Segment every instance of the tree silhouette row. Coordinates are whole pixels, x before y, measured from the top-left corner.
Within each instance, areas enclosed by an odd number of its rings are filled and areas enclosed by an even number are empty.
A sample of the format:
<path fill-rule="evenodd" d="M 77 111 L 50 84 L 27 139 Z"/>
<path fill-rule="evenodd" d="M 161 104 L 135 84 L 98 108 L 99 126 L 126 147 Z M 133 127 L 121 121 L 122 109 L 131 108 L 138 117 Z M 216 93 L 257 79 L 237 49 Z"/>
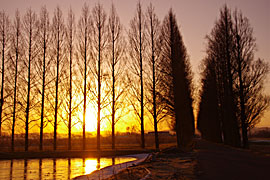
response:
<path fill-rule="evenodd" d="M 141 138 L 141 148 L 145 147 L 144 127 L 146 115 L 150 114 L 155 134 L 155 141 L 156 149 L 159 149 L 158 131 L 158 123 L 165 120 L 171 123 L 177 134 L 179 148 L 189 145 L 194 132 L 194 120 L 192 106 L 192 91 L 191 85 L 192 79 L 189 61 L 175 17 L 171 9 L 161 24 L 151 3 L 144 13 L 139 1 L 134 18 L 130 22 L 130 27 L 126 36 L 124 29 L 117 14 L 115 7 L 112 5 L 108 17 L 101 4 L 96 4 L 92 9 L 86 4 L 82 7 L 81 14 L 77 21 L 71 8 L 65 18 L 60 7 L 55 8 L 52 20 L 46 7 L 42 7 L 38 15 L 30 7 L 22 18 L 18 10 L 12 22 L 3 10 L 0 15 L 1 37 L 1 52 L 2 62 L 1 75 L 2 79 L 1 83 L 0 129 L 4 129 L 4 132 L 11 132 L 11 148 L 14 152 L 15 132 L 25 134 L 25 151 L 28 151 L 29 143 L 29 129 L 39 127 L 39 149 L 43 151 L 44 128 L 49 127 L 53 128 L 53 149 L 57 151 L 57 136 L 60 123 L 65 124 L 67 128 L 68 140 L 68 150 L 72 149 L 71 139 L 73 126 L 81 124 L 84 151 L 86 147 L 86 119 L 88 106 L 93 106 L 97 112 L 97 150 L 100 150 L 101 121 L 108 119 L 111 125 L 112 149 L 115 149 L 115 124 L 131 111 L 140 124 Z"/>

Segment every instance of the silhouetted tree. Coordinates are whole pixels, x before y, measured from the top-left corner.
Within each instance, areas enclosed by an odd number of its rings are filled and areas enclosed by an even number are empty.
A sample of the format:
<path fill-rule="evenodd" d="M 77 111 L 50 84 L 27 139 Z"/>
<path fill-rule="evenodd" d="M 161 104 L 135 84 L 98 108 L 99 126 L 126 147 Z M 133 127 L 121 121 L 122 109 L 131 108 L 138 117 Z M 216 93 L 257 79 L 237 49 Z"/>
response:
<path fill-rule="evenodd" d="M 71 8 L 70 8 L 68 13 L 67 24 L 67 42 L 69 57 L 69 96 L 68 119 L 68 150 L 71 150 L 71 141 L 72 131 L 71 133 L 72 125 L 72 99 L 73 93 L 72 95 L 73 74 L 73 62 L 75 38 L 76 38 L 75 34 L 76 30 L 75 20 L 75 16 Z"/>
<path fill-rule="evenodd" d="M 22 52 L 21 43 L 22 36 L 21 38 L 21 25 L 22 27 L 20 15 L 18 9 L 16 12 L 14 21 L 13 26 L 13 32 L 12 30 L 13 35 L 12 39 L 13 43 L 12 47 L 15 52 L 11 53 L 16 55 L 11 55 L 13 60 L 15 64 L 14 71 L 15 69 L 14 78 L 14 87 L 13 106 L 13 117 L 12 126 L 11 145 L 11 150 L 14 151 L 14 142 L 15 132 L 16 114 L 17 96 L 17 88 L 18 70 L 18 65 L 19 61 L 21 58 L 21 50 Z"/>
<path fill-rule="evenodd" d="M 58 98 L 59 84 L 63 69 L 63 67 L 60 67 L 60 63 L 63 64 L 64 52 L 64 46 L 65 30 L 64 21 L 60 7 L 57 7 L 55 10 L 54 14 L 52 27 L 53 33 L 53 50 L 54 58 L 56 65 L 55 94 L 55 105 L 54 112 L 55 110 L 54 117 L 54 150 L 56 150 L 57 146 L 57 129 L 58 121 L 57 123 L 59 105 L 58 103 L 59 99 Z"/>
<path fill-rule="evenodd" d="M 269 97 L 262 95 L 263 83 L 268 71 L 268 65 L 261 60 L 254 61 L 255 42 L 252 29 L 247 18 L 243 17 L 242 13 L 235 11 L 233 16 L 226 5 L 221 10 L 220 18 L 217 22 L 211 34 L 208 38 L 207 57 L 205 61 L 205 67 L 202 80 L 203 85 L 202 89 L 200 107 L 198 118 L 198 126 L 204 138 L 216 142 L 220 142 L 220 126 L 222 129 L 224 143 L 233 146 L 240 147 L 240 136 L 238 124 L 241 124 L 242 130 L 243 147 L 248 148 L 248 138 L 247 133 L 249 127 L 253 127 L 259 120 L 269 103 Z M 219 115 L 215 115 L 218 109 Z M 217 119 L 219 118 L 221 122 Z"/>
<path fill-rule="evenodd" d="M 101 117 L 101 113 L 102 105 L 101 107 L 102 99 L 102 93 L 101 95 L 102 87 L 102 79 L 104 75 L 103 74 L 102 65 L 104 60 L 105 60 L 104 56 L 104 52 L 107 40 L 105 21 L 106 23 L 106 14 L 101 4 L 99 3 L 93 8 L 92 13 L 92 21 L 93 19 L 92 31 L 91 40 L 93 44 L 92 52 L 93 62 L 94 63 L 93 68 L 94 75 L 97 79 L 97 106 L 98 110 L 97 117 L 97 150 L 100 150 L 100 129 Z"/>
<path fill-rule="evenodd" d="M 165 18 L 163 22 L 162 29 L 162 35 L 163 39 L 162 52 L 163 70 L 162 70 L 165 75 L 163 80 L 166 85 L 165 87 L 169 88 L 167 97 L 164 97 L 168 104 L 169 110 L 171 109 L 174 114 L 173 115 L 177 137 L 177 143 L 178 147 L 183 148 L 189 148 L 194 134 L 194 120 L 192 102 L 192 79 L 191 68 L 189 62 L 188 56 L 177 23 L 176 18 L 171 9 L 168 14 Z"/>
<path fill-rule="evenodd" d="M 1 56 L 1 66 L 2 64 L 1 73 L 1 87 L 0 112 L 0 137 L 1 135 L 2 124 L 3 120 L 2 117 L 4 101 L 5 101 L 4 98 L 5 80 L 5 63 L 7 60 L 6 55 L 7 57 L 8 49 L 9 34 L 10 26 L 10 22 L 9 18 L 3 10 L 1 13 L 0 11 L 0 30 Z"/>
<path fill-rule="evenodd" d="M 39 62 L 38 66 L 42 66 L 42 70 L 41 72 L 42 76 L 42 80 L 41 103 L 41 111 L 40 120 L 41 118 L 40 125 L 40 140 L 39 149 L 42 150 L 43 148 L 43 138 L 44 120 L 44 116 L 45 96 L 46 78 L 46 74 L 48 67 L 49 63 L 48 57 L 49 41 L 51 40 L 49 14 L 45 6 L 41 8 L 40 17 L 40 45 L 42 50 L 42 54 L 40 60 L 40 64 Z"/>
<path fill-rule="evenodd" d="M 25 51 L 28 62 L 27 69 L 28 74 L 27 77 L 27 91 L 26 110 L 25 130 L 25 151 L 28 151 L 28 137 L 29 125 L 30 121 L 29 120 L 30 102 L 31 82 L 31 66 L 34 60 L 36 59 L 37 55 L 37 46 L 38 26 L 38 22 L 36 14 L 32 9 L 28 9 L 24 17 L 23 25 L 24 33 L 24 37 L 26 41 L 27 46 L 27 50 Z"/>
<path fill-rule="evenodd" d="M 112 82 L 111 86 L 112 98 L 111 120 L 112 130 L 112 149 L 115 149 L 115 126 L 120 117 L 120 115 L 116 116 L 117 110 L 119 110 L 119 107 L 121 103 L 120 98 L 123 94 L 125 90 L 124 85 L 119 83 L 121 83 L 120 80 L 124 81 L 124 78 L 120 79 L 123 74 L 125 68 L 124 65 L 123 61 L 123 57 L 125 42 L 123 36 L 123 29 L 118 16 L 115 8 L 113 4 L 112 3 L 110 14 L 108 21 L 108 45 L 109 43 L 108 51 L 108 55 L 110 59 L 109 62 L 109 68 L 111 72 L 111 76 Z M 120 86 L 121 90 L 119 90 L 118 86 Z"/>
<path fill-rule="evenodd" d="M 219 108 L 217 83 L 216 70 L 216 63 L 214 58 L 210 55 L 206 58 L 205 58 L 202 64 L 203 65 L 203 69 L 201 82 L 202 86 L 200 94 L 200 99 L 198 115 L 197 120 L 197 127 L 201 133 L 203 138 L 210 141 L 220 143 L 222 142 L 221 121 L 219 115 Z"/>
<path fill-rule="evenodd" d="M 158 108 L 156 107 L 160 104 L 157 104 L 157 92 L 156 87 L 158 84 L 158 76 L 157 78 L 158 72 L 158 68 L 160 56 L 161 47 L 160 26 L 160 22 L 155 14 L 153 4 L 152 6 L 151 2 L 147 9 L 146 16 L 146 30 L 147 38 L 149 45 L 149 51 L 148 55 L 150 63 L 152 75 L 151 81 L 152 101 L 151 100 L 152 108 L 151 113 L 153 117 L 155 136 L 155 143 L 156 149 L 159 149 L 158 128 L 158 116 L 157 112 Z"/>
<path fill-rule="evenodd" d="M 82 69 L 79 71 L 83 72 L 83 120 L 83 150 L 85 150 L 85 138 L 86 140 L 85 132 L 86 134 L 85 127 L 86 124 L 85 119 L 86 114 L 87 96 L 87 76 L 89 72 L 88 68 L 90 59 L 90 41 L 91 25 L 91 20 L 89 6 L 85 4 L 84 5 L 82 9 L 82 14 L 79 20 L 78 30 L 79 36 L 79 49 L 80 59 L 81 57 L 83 66 L 79 68 Z"/>
<path fill-rule="evenodd" d="M 254 119 L 259 120 L 256 118 L 247 118 L 254 115 L 260 117 L 263 113 L 263 112 L 267 107 L 269 103 L 269 97 L 265 97 L 262 95 L 262 91 L 264 79 L 267 75 L 268 70 L 268 65 L 261 60 L 255 61 L 254 58 L 254 52 L 256 47 L 255 40 L 253 36 L 253 30 L 251 27 L 247 18 L 243 16 L 241 12 L 235 10 L 233 14 L 233 31 L 235 48 L 234 49 L 234 57 L 236 60 L 234 66 L 237 72 L 236 86 L 238 94 L 239 100 L 239 110 L 242 133 L 242 141 L 244 149 L 249 147 L 248 140 L 248 129 L 251 124 L 255 123 Z M 245 109 L 248 108 L 248 110 Z"/>
<path fill-rule="evenodd" d="M 233 83 L 235 76 L 233 68 L 234 58 L 233 60 L 232 54 L 234 46 L 232 39 L 233 39 L 231 13 L 227 6 L 224 6 L 220 12 L 220 19 L 216 23 L 211 33 L 207 38 L 209 43 L 207 52 L 209 52 L 216 60 L 216 66 L 218 90 L 218 95 L 220 107 L 220 115 L 222 123 L 222 129 L 223 133 L 224 143 L 229 145 L 239 147 L 240 145 L 240 137 L 238 124 L 236 114 L 236 104 L 235 99 L 236 95 L 233 89 Z"/>
<path fill-rule="evenodd" d="M 244 76 L 244 88 L 245 112 L 245 126 L 243 127 L 247 128 L 247 132 L 248 131 L 252 128 L 258 123 L 259 123 L 266 109 L 269 107 L 270 103 L 270 97 L 263 94 L 264 83 L 269 72 L 269 64 L 268 64 L 260 59 L 257 60 L 253 60 L 253 61 L 250 66 L 249 73 L 250 74 Z"/>
<path fill-rule="evenodd" d="M 129 40 L 131 49 L 130 50 L 130 55 L 132 59 L 132 64 L 131 64 L 133 72 L 139 79 L 140 83 L 140 91 L 136 88 L 135 87 L 134 93 L 136 97 L 137 101 L 139 101 L 140 105 L 140 113 L 137 109 L 133 101 L 133 107 L 140 119 L 141 129 L 141 147 L 143 148 L 145 147 L 144 126 L 144 91 L 143 70 L 143 61 L 145 46 L 145 21 L 144 14 L 143 14 L 141 2 L 138 2 L 135 17 L 131 20 L 130 25 L 129 36 Z"/>

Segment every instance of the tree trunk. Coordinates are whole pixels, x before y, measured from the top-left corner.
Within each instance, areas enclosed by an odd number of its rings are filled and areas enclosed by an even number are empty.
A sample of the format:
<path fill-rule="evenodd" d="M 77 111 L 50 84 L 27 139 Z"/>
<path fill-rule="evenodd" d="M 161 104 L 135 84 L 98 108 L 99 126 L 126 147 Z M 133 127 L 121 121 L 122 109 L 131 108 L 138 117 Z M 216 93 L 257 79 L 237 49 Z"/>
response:
<path fill-rule="evenodd" d="M 114 60 L 115 56 L 115 49 L 114 51 L 115 45 L 114 36 L 114 32 L 112 32 L 112 149 L 115 149 L 115 58 Z"/>
<path fill-rule="evenodd" d="M 16 12 L 16 43 L 15 48 L 16 50 L 15 55 L 16 53 L 15 62 L 15 74 L 14 89 L 13 106 L 13 114 L 12 129 L 11 146 L 12 153 L 14 150 L 14 146 L 15 130 L 16 114 L 16 108 L 17 98 L 16 100 L 17 94 L 17 82 L 18 66 L 19 50 L 19 34 L 20 22 L 18 18 L 19 18 L 18 14 Z"/>
<path fill-rule="evenodd" d="M 6 46 L 5 48 L 6 40 L 6 32 L 5 34 L 6 29 L 5 24 L 6 24 L 6 20 L 5 13 L 3 13 L 2 26 L 3 26 L 2 37 L 2 76 L 1 91 L 0 108 L 0 137 L 1 137 L 2 121 L 3 121 L 2 118 L 2 114 L 4 99 L 4 88 L 5 76 L 4 72 L 5 74 L 5 50 Z"/>
<path fill-rule="evenodd" d="M 41 114 L 40 131 L 40 144 L 39 148 L 41 152 L 43 149 L 43 130 L 44 126 L 43 128 L 44 120 L 44 112 L 45 96 L 45 83 L 46 67 L 46 45 L 45 34 L 43 34 L 44 41 L 43 42 L 43 69 L 42 86 L 42 99 L 41 110 Z M 45 30 L 44 33 L 46 33 Z"/>
<path fill-rule="evenodd" d="M 70 31 L 70 45 L 69 49 L 70 49 L 69 54 L 70 58 L 69 56 L 70 63 L 69 66 L 69 72 L 70 76 L 69 81 L 69 112 L 68 129 L 68 150 L 71 150 L 72 146 L 71 145 L 71 134 L 72 136 L 71 132 L 72 116 L 72 56 L 73 54 L 72 49 L 73 51 L 72 46 L 72 42 L 73 44 L 72 39 L 73 39 L 72 34 L 72 28 Z"/>
<path fill-rule="evenodd" d="M 145 144 L 144 129 L 144 103 L 143 99 L 144 101 L 143 86 L 143 67 L 142 50 L 142 25 L 141 12 L 140 10 L 139 19 L 139 45 L 140 51 L 139 49 L 140 57 L 140 78 L 141 94 L 141 147 L 144 148 L 145 148 Z"/>
<path fill-rule="evenodd" d="M 85 128 L 86 124 L 85 120 L 86 112 L 86 95 L 87 79 L 87 27 L 84 28 L 86 28 L 85 31 L 84 49 L 84 91 L 83 95 L 84 93 L 84 97 L 83 114 L 83 150 L 85 150 L 86 142 L 85 143 L 86 136 L 86 132 Z"/>
<path fill-rule="evenodd" d="M 155 53 L 154 48 L 155 50 L 154 40 L 153 23 L 153 14 L 151 14 L 150 20 L 151 36 L 151 42 L 152 58 L 152 62 L 153 84 L 153 112 L 154 124 L 155 138 L 155 142 L 156 150 L 159 150 L 159 144 L 158 133 L 157 120 L 156 103 L 156 85 L 155 68 Z"/>
<path fill-rule="evenodd" d="M 100 151 L 100 123 L 101 119 L 100 114 L 101 116 L 101 26 L 99 21 L 98 34 L 98 108 L 97 125 L 97 150 Z"/>
<path fill-rule="evenodd" d="M 58 23 L 57 42 L 57 63 L 56 61 L 57 65 L 56 80 L 55 84 L 56 88 L 55 95 L 55 114 L 54 131 L 54 150 L 58 149 L 57 148 L 57 126 L 58 110 L 58 94 L 59 78 L 59 69 L 60 53 L 60 36 L 59 32 L 60 33 L 59 25 Z"/>
<path fill-rule="evenodd" d="M 31 43 L 32 39 L 32 32 L 30 29 L 30 36 L 29 49 L 28 66 L 28 81 L 27 98 L 27 102 L 26 113 L 25 130 L 25 151 L 28 151 L 28 134 L 29 116 L 30 100 L 30 88 L 31 88 L 30 84 L 31 66 L 31 53 L 32 41 Z"/>
<path fill-rule="evenodd" d="M 29 124 L 29 117 L 30 101 L 30 91 L 31 87 L 30 84 L 31 86 L 30 80 L 31 82 L 31 62 L 32 56 L 31 58 L 32 53 L 31 55 L 32 47 L 32 27 L 30 27 L 29 38 L 29 45 L 28 50 L 29 50 L 28 54 L 29 52 L 28 61 L 28 80 L 27 97 L 27 102 L 26 113 L 25 130 L 25 151 L 28 151 L 28 136 L 29 126 L 28 128 Z M 29 15 L 32 16 L 32 14 Z M 31 23 L 30 25 L 32 25 Z"/>

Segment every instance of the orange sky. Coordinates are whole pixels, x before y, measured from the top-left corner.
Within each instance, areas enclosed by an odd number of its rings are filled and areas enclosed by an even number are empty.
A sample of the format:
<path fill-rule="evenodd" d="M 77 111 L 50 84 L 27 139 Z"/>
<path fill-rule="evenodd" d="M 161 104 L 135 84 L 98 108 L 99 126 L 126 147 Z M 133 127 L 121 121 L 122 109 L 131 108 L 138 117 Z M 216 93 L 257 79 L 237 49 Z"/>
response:
<path fill-rule="evenodd" d="M 188 1 L 180 0 L 141 0 L 145 9 L 151 1 L 155 7 L 156 12 L 160 19 L 162 20 L 170 8 L 172 7 L 177 16 L 178 22 L 182 34 L 189 53 L 193 71 L 195 75 L 195 83 L 198 84 L 199 74 L 199 65 L 205 54 L 206 41 L 205 38 L 206 34 L 210 33 L 215 21 L 218 18 L 219 10 L 225 2 L 231 9 L 236 7 L 242 11 L 245 16 L 249 18 L 251 26 L 254 28 L 254 35 L 256 39 L 258 50 L 255 56 L 264 59 L 270 64 L 270 0 L 192 0 Z M 41 6 L 45 5 L 50 12 L 50 16 L 52 16 L 54 9 L 58 4 L 66 14 L 68 9 L 71 5 L 76 15 L 76 20 L 80 16 L 80 12 L 84 2 L 88 3 L 90 7 L 93 7 L 96 2 L 101 2 L 108 14 L 111 3 L 113 1 L 121 20 L 127 30 L 130 20 L 134 16 L 137 0 L 93 0 L 89 1 L 81 0 L 45 0 L 47 1 L 39 0 L 1 0 L 1 9 L 5 10 L 12 17 L 13 17 L 17 8 L 21 11 L 22 15 L 29 6 L 37 12 L 39 12 Z M 270 110 L 269 107 L 259 126 L 266 126 L 270 127 Z M 265 90 L 266 94 L 270 95 L 270 74 L 267 79 L 266 88 Z"/>

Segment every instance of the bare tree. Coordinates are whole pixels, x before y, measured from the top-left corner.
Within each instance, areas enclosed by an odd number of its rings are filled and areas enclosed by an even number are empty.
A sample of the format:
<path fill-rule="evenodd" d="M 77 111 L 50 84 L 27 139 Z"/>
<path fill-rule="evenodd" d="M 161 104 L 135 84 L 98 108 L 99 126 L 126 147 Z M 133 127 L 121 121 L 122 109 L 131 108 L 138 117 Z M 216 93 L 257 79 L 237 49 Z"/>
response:
<path fill-rule="evenodd" d="M 85 130 L 86 125 L 85 118 L 86 114 L 87 98 L 87 76 L 89 72 L 88 67 L 89 66 L 90 54 L 89 49 L 90 51 L 90 41 L 91 25 L 91 20 L 89 6 L 85 3 L 82 9 L 82 14 L 79 20 L 78 28 L 79 44 L 79 49 L 80 59 L 82 59 L 82 66 L 80 66 L 80 71 L 84 73 L 82 73 L 83 79 L 83 127 L 83 150 L 85 150 L 86 144 L 86 128 Z"/>
<path fill-rule="evenodd" d="M 114 5 L 112 4 L 109 18 L 108 31 L 109 55 L 110 60 L 109 62 L 109 66 L 111 73 L 112 84 L 111 85 L 112 99 L 111 103 L 112 107 L 111 112 L 112 137 L 112 149 L 115 149 L 115 126 L 118 121 L 120 117 L 120 116 L 115 117 L 118 109 L 119 111 L 120 98 L 121 100 L 120 96 L 123 95 L 125 89 L 123 86 L 119 88 L 123 88 L 119 91 L 116 85 L 121 86 L 120 81 L 119 83 L 120 77 L 122 74 L 123 76 L 124 68 L 124 64 L 122 58 L 123 58 L 124 48 L 125 44 L 123 36 L 123 29 L 118 16 Z"/>
<path fill-rule="evenodd" d="M 74 51 L 74 47 L 76 35 L 75 16 L 71 8 L 70 8 L 68 13 L 67 28 L 67 39 L 68 43 L 69 61 L 69 109 L 68 131 L 68 150 L 71 150 L 71 141 L 72 117 L 72 99 L 73 93 L 72 88 L 73 80 L 72 82 L 73 77 L 73 73 L 72 75 L 73 69 L 73 61 Z"/>
<path fill-rule="evenodd" d="M 1 135 L 2 124 L 3 120 L 2 117 L 4 101 L 5 75 L 5 63 L 7 60 L 6 56 L 8 52 L 9 31 L 10 25 L 10 21 L 8 17 L 4 11 L 3 11 L 1 12 L 0 13 L 0 34 L 1 52 L 1 56 L 2 62 L 1 60 L 2 65 L 1 72 L 1 87 L 0 112 L 0 137 Z"/>
<path fill-rule="evenodd" d="M 55 10 L 53 20 L 52 31 L 53 29 L 53 38 L 54 42 L 53 47 L 54 45 L 53 53 L 55 56 L 56 69 L 55 90 L 55 105 L 54 112 L 55 110 L 54 117 L 54 150 L 58 149 L 57 148 L 57 129 L 58 121 L 57 123 L 59 105 L 59 99 L 58 95 L 59 87 L 59 83 L 61 80 L 60 78 L 62 77 L 61 74 L 63 70 L 63 65 L 60 68 L 60 64 L 63 64 L 64 53 L 64 46 L 65 30 L 64 21 L 60 7 L 57 7 Z"/>
<path fill-rule="evenodd" d="M 243 76 L 244 82 L 243 80 L 244 88 L 245 112 L 245 116 L 246 118 L 244 124 L 245 122 L 244 128 L 247 128 L 246 132 L 247 131 L 248 131 L 252 128 L 258 123 L 259 123 L 264 113 L 269 106 L 270 104 L 270 97 L 263 94 L 265 80 L 269 72 L 269 64 L 268 64 L 264 61 L 260 59 L 257 60 L 253 60 L 253 61 L 250 66 L 250 70 L 248 74 Z M 245 147 L 249 147 L 248 145 Z"/>
<path fill-rule="evenodd" d="M 154 11 L 154 8 L 151 2 L 147 9 L 146 16 L 147 32 L 147 37 L 149 45 L 149 60 L 152 72 L 152 76 L 151 81 L 152 81 L 151 85 L 152 95 L 152 102 L 151 100 L 152 108 L 151 113 L 153 117 L 154 122 L 155 140 L 156 149 L 158 150 L 159 148 L 158 132 L 158 128 L 157 99 L 157 95 L 156 88 L 158 81 L 157 76 L 158 74 L 157 69 L 160 57 L 161 52 L 161 48 L 160 27 L 160 23 Z"/>
<path fill-rule="evenodd" d="M 38 64 L 42 66 L 42 79 L 41 106 L 41 111 L 40 120 L 41 118 L 40 125 L 40 140 L 39 149 L 42 150 L 43 148 L 43 139 L 44 119 L 44 115 L 45 97 L 46 77 L 46 73 L 50 62 L 48 59 L 48 49 L 50 38 L 50 27 L 49 14 L 45 6 L 41 8 L 40 17 L 40 41 L 42 52 L 41 62 L 42 63 Z"/>
<path fill-rule="evenodd" d="M 12 45 L 15 52 L 15 66 L 14 83 L 14 87 L 13 106 L 13 118 L 12 125 L 11 150 L 14 151 L 14 142 L 15 132 L 16 114 L 17 95 L 17 88 L 18 70 L 18 65 L 19 61 L 21 58 L 21 44 L 20 42 L 22 38 L 21 35 L 21 25 L 22 27 L 20 15 L 18 10 L 17 10 L 15 15 L 15 19 L 13 25 L 13 40 L 12 40 L 14 44 Z"/>
<path fill-rule="evenodd" d="M 137 94 L 141 94 L 137 98 L 137 99 L 140 103 L 140 112 L 139 112 L 135 109 L 133 109 L 139 113 L 135 113 L 140 117 L 141 131 L 141 147 L 143 148 L 145 147 L 144 126 L 144 91 L 143 70 L 143 61 L 145 46 L 145 21 L 144 16 L 142 10 L 142 6 L 140 2 L 138 2 L 135 17 L 131 20 L 130 25 L 129 36 L 129 40 L 131 48 L 130 51 L 130 55 L 132 59 L 132 69 L 135 75 L 139 77 L 140 85 L 140 92 L 137 92 L 138 90 L 133 91 Z M 136 108 L 136 107 L 134 105 L 133 103 L 133 107 Z"/>
<path fill-rule="evenodd" d="M 254 52 L 256 47 L 255 40 L 253 36 L 253 30 L 251 27 L 247 18 L 243 16 L 241 12 L 235 10 L 233 14 L 233 31 L 235 48 L 234 55 L 235 60 L 236 58 L 235 68 L 237 72 L 238 78 L 236 85 L 238 93 L 239 99 L 240 118 L 242 133 L 242 140 L 244 148 L 249 148 L 247 131 L 250 125 L 254 123 L 256 118 L 251 118 L 250 115 L 253 116 L 254 115 L 259 117 L 267 107 L 269 103 L 269 97 L 264 97 L 261 92 L 263 85 L 263 80 L 269 70 L 267 65 L 262 60 L 254 61 Z M 248 108 L 248 111 L 245 109 Z"/>
<path fill-rule="evenodd" d="M 23 26 L 24 32 L 24 36 L 26 40 L 28 51 L 26 51 L 26 55 L 28 60 L 27 71 L 28 71 L 27 80 L 27 94 L 26 111 L 25 130 L 25 151 L 28 151 L 28 141 L 29 121 L 30 102 L 31 82 L 31 66 L 33 62 L 32 61 L 36 58 L 37 54 L 37 42 L 38 28 L 38 24 L 37 15 L 33 11 L 32 9 L 28 9 L 24 17 Z"/>
<path fill-rule="evenodd" d="M 93 20 L 91 40 L 93 45 L 92 57 L 96 57 L 97 58 L 93 60 L 95 65 L 94 66 L 94 74 L 97 79 L 97 106 L 98 110 L 97 117 L 97 150 L 100 150 L 100 129 L 101 117 L 101 113 L 102 105 L 101 107 L 102 99 L 102 93 L 101 95 L 102 85 L 103 72 L 102 67 L 101 69 L 104 59 L 104 52 L 107 40 L 106 33 L 106 28 L 105 24 L 106 20 L 106 14 L 101 4 L 98 3 L 93 9 L 92 12 L 92 16 Z"/>

